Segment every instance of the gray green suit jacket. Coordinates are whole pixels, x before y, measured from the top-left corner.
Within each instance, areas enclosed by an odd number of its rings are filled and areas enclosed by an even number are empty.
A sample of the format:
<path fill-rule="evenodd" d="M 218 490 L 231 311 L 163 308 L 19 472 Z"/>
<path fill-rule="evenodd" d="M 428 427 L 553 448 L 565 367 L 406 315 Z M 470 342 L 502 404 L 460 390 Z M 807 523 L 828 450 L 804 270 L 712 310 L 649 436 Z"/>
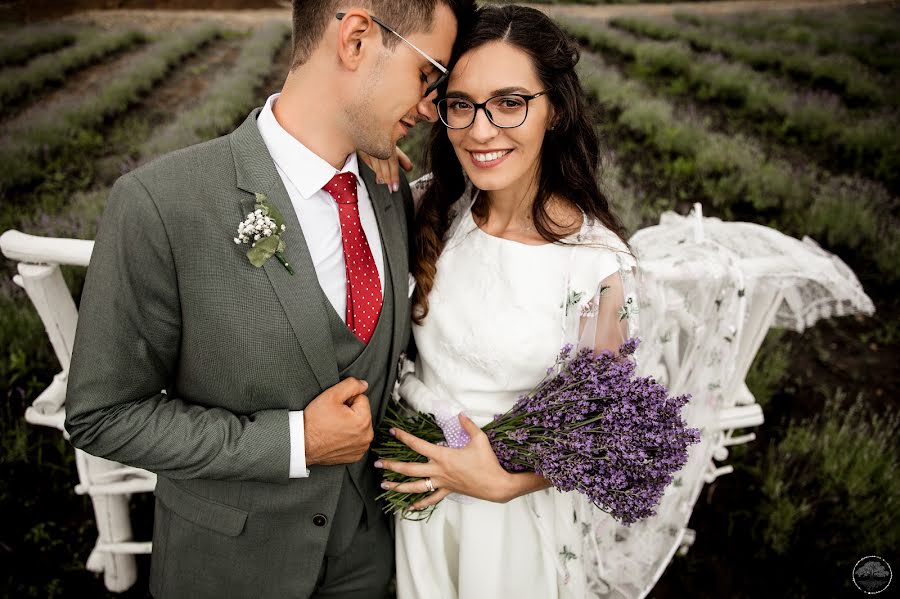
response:
<path fill-rule="evenodd" d="M 68 385 L 66 428 L 74 445 L 89 453 L 158 473 L 150 591 L 161 597 L 216 597 L 306 597 L 312 589 L 322 560 L 342 481 L 345 466 L 312 466 L 310 478 L 289 479 L 289 410 L 303 409 L 316 395 L 339 381 L 323 295 L 294 209 L 258 130 L 255 110 L 237 130 L 227 136 L 169 154 L 120 178 L 113 187 L 96 241 L 83 293 Z M 394 195 L 375 183 L 372 171 L 360 164 L 382 235 L 393 289 L 394 323 L 390 363 L 395 365 L 409 338 L 408 235 L 412 201 L 406 181 Z M 264 193 L 286 218 L 285 253 L 297 272 L 292 277 L 274 257 L 257 269 L 246 258 L 247 246 L 234 244 L 238 223 L 254 207 L 256 192 Z M 328 525 L 316 526 L 315 515 L 325 515 Z M 393 388 L 394 372 L 390 374 L 387 389 Z"/>

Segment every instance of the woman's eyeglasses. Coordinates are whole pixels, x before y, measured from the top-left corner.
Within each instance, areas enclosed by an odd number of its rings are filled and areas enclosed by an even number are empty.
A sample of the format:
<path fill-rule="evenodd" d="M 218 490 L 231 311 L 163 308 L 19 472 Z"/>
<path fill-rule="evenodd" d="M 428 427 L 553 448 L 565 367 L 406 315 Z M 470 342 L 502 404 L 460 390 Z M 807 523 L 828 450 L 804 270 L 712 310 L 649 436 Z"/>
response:
<path fill-rule="evenodd" d="M 552 90 L 548 89 L 535 94 L 505 94 L 492 97 L 481 103 L 476 103 L 471 100 L 460 97 L 452 97 L 442 98 L 434 101 L 440 119 L 449 129 L 464 129 L 469 127 L 473 124 L 479 109 L 483 109 L 489 121 L 498 128 L 514 128 L 522 125 L 527 118 L 529 102 L 534 99 L 546 94 Z"/>

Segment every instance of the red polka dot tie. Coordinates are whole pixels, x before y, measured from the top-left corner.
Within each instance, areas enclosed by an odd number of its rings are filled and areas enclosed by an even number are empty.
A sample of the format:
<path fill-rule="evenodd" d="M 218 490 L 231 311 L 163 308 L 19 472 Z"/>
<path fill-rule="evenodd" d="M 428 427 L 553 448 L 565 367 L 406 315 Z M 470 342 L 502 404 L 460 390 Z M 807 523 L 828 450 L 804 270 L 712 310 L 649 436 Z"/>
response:
<path fill-rule="evenodd" d="M 381 283 L 374 258 L 362 227 L 358 209 L 357 178 L 353 172 L 344 172 L 335 175 L 323 189 L 329 193 L 338 204 L 347 282 L 346 324 L 355 335 L 365 343 L 369 342 L 374 332 L 383 303 Z"/>

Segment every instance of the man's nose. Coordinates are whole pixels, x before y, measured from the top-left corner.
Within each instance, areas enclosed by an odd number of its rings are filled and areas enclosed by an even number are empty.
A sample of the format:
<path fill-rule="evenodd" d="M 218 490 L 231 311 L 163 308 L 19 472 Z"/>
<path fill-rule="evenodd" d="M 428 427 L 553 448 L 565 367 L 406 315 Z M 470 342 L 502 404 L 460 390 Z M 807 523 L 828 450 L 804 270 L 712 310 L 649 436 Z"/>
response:
<path fill-rule="evenodd" d="M 438 120 L 437 109 L 433 101 L 437 96 L 437 91 L 435 90 L 430 94 L 422 98 L 418 103 L 416 107 L 419 114 L 420 114 L 427 120 L 432 123 L 436 122 Z"/>

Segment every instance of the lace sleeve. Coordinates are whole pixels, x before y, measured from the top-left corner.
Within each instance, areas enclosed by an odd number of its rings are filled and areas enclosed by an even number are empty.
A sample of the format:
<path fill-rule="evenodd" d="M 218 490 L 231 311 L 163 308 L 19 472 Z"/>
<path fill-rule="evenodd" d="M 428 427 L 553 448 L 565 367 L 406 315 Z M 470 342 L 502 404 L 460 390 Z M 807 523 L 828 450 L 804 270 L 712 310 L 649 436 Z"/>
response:
<path fill-rule="evenodd" d="M 580 315 L 578 348 L 592 347 L 596 354 L 604 350 L 616 351 L 629 336 L 625 293 L 622 276 L 616 271 L 602 279 L 592 297 L 585 302 Z"/>
<path fill-rule="evenodd" d="M 636 335 L 637 323 L 636 263 L 633 256 L 624 244 L 610 232 L 604 229 L 598 233 L 579 236 L 580 247 L 574 247 L 566 301 L 566 342 L 574 345 L 578 348 L 590 347 L 597 353 L 604 350 L 616 351 L 625 340 Z"/>

